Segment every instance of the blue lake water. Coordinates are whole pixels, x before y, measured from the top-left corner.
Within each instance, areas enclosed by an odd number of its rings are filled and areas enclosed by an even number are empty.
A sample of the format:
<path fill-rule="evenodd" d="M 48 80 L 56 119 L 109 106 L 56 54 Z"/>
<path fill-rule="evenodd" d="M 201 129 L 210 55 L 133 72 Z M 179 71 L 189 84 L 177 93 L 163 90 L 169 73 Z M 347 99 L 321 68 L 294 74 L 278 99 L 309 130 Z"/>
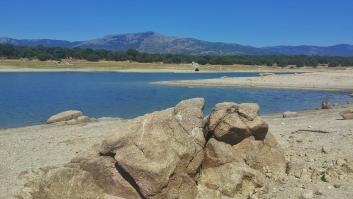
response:
<path fill-rule="evenodd" d="M 198 88 L 174 87 L 151 84 L 148 82 L 168 80 L 214 78 L 225 76 L 256 76 L 256 73 L 139 73 L 95 72 L 90 73 L 80 72 L 59 72 L 55 73 L 0 73 L 0 128 L 6 128 L 45 123 L 50 115 L 69 109 L 80 109 L 87 115 L 93 117 L 113 117 L 132 118 L 150 112 L 174 106 L 181 100 L 196 97 L 204 97 L 206 101 L 205 113 L 209 112 L 215 103 L 226 101 L 243 102 L 254 102 L 260 104 L 262 113 L 270 113 L 286 111 L 297 111 L 319 107 L 322 100 L 327 99 L 334 103 L 344 103 L 353 100 L 347 93 L 336 92 L 269 89 L 229 88 L 216 87 L 208 88 Z"/>

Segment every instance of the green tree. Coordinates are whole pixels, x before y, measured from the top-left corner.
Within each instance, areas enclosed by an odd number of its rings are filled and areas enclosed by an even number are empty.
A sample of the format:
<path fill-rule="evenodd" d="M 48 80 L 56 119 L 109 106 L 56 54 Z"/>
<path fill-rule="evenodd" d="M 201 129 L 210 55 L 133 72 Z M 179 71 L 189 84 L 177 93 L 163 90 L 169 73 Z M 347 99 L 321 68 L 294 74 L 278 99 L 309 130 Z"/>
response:
<path fill-rule="evenodd" d="M 38 54 L 37 57 L 40 61 L 45 61 L 51 59 L 51 57 L 48 53 L 44 52 L 42 52 Z"/>

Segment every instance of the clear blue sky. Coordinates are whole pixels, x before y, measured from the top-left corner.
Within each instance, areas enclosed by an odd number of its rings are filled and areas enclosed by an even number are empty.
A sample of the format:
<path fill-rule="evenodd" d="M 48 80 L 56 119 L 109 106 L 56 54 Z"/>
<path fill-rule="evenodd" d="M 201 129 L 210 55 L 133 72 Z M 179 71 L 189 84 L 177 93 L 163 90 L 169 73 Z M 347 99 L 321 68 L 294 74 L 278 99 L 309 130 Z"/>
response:
<path fill-rule="evenodd" d="M 0 0 L 0 36 L 19 38 L 45 38 L 75 40 L 83 40 L 101 37 L 108 34 L 149 31 L 153 31 L 168 35 L 184 37 L 192 37 L 204 40 L 230 42 L 256 46 L 313 44 L 322 46 L 343 43 L 353 44 L 353 0 L 215 0 L 211 1 L 205 0 Z"/>

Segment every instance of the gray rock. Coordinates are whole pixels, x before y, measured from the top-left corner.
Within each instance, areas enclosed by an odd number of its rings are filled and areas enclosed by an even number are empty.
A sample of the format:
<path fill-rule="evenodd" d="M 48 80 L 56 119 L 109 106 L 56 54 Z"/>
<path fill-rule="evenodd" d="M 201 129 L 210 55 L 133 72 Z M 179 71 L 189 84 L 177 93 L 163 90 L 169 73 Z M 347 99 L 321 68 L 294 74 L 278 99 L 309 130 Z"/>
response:
<path fill-rule="evenodd" d="M 329 153 L 330 149 L 326 146 L 322 146 L 321 152 L 326 154 Z"/>
<path fill-rule="evenodd" d="M 78 117 L 83 116 L 83 113 L 81 111 L 75 110 L 68 110 L 70 111 L 65 111 L 54 115 L 50 117 L 47 121 L 48 124 L 59 122 L 68 121 L 73 119 L 77 119 Z"/>

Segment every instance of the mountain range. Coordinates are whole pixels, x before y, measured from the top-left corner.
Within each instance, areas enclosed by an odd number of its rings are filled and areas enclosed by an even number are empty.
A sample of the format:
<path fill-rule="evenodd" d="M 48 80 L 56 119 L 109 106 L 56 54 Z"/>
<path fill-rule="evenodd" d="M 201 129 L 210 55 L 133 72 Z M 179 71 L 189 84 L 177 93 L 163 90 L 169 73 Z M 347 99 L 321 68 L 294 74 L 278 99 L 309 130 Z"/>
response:
<path fill-rule="evenodd" d="M 346 44 L 342 44 L 324 47 L 320 46 L 303 45 L 299 46 L 283 46 L 261 47 L 261 48 L 243 45 L 235 43 L 213 42 L 205 41 L 193 38 L 182 38 L 171 36 L 167 36 L 154 32 L 143 32 L 139 33 L 133 33 L 110 35 L 97 39 L 82 41 L 71 41 L 47 39 L 16 39 L 4 37 L 0 37 L 0 44 L 9 44 L 23 46 L 33 46 L 42 45 L 48 47 L 81 48 L 104 49 L 118 51 L 126 50 L 132 48 L 141 52 L 162 53 L 196 55 L 308 55 L 331 56 L 353 56 L 353 45 Z"/>

